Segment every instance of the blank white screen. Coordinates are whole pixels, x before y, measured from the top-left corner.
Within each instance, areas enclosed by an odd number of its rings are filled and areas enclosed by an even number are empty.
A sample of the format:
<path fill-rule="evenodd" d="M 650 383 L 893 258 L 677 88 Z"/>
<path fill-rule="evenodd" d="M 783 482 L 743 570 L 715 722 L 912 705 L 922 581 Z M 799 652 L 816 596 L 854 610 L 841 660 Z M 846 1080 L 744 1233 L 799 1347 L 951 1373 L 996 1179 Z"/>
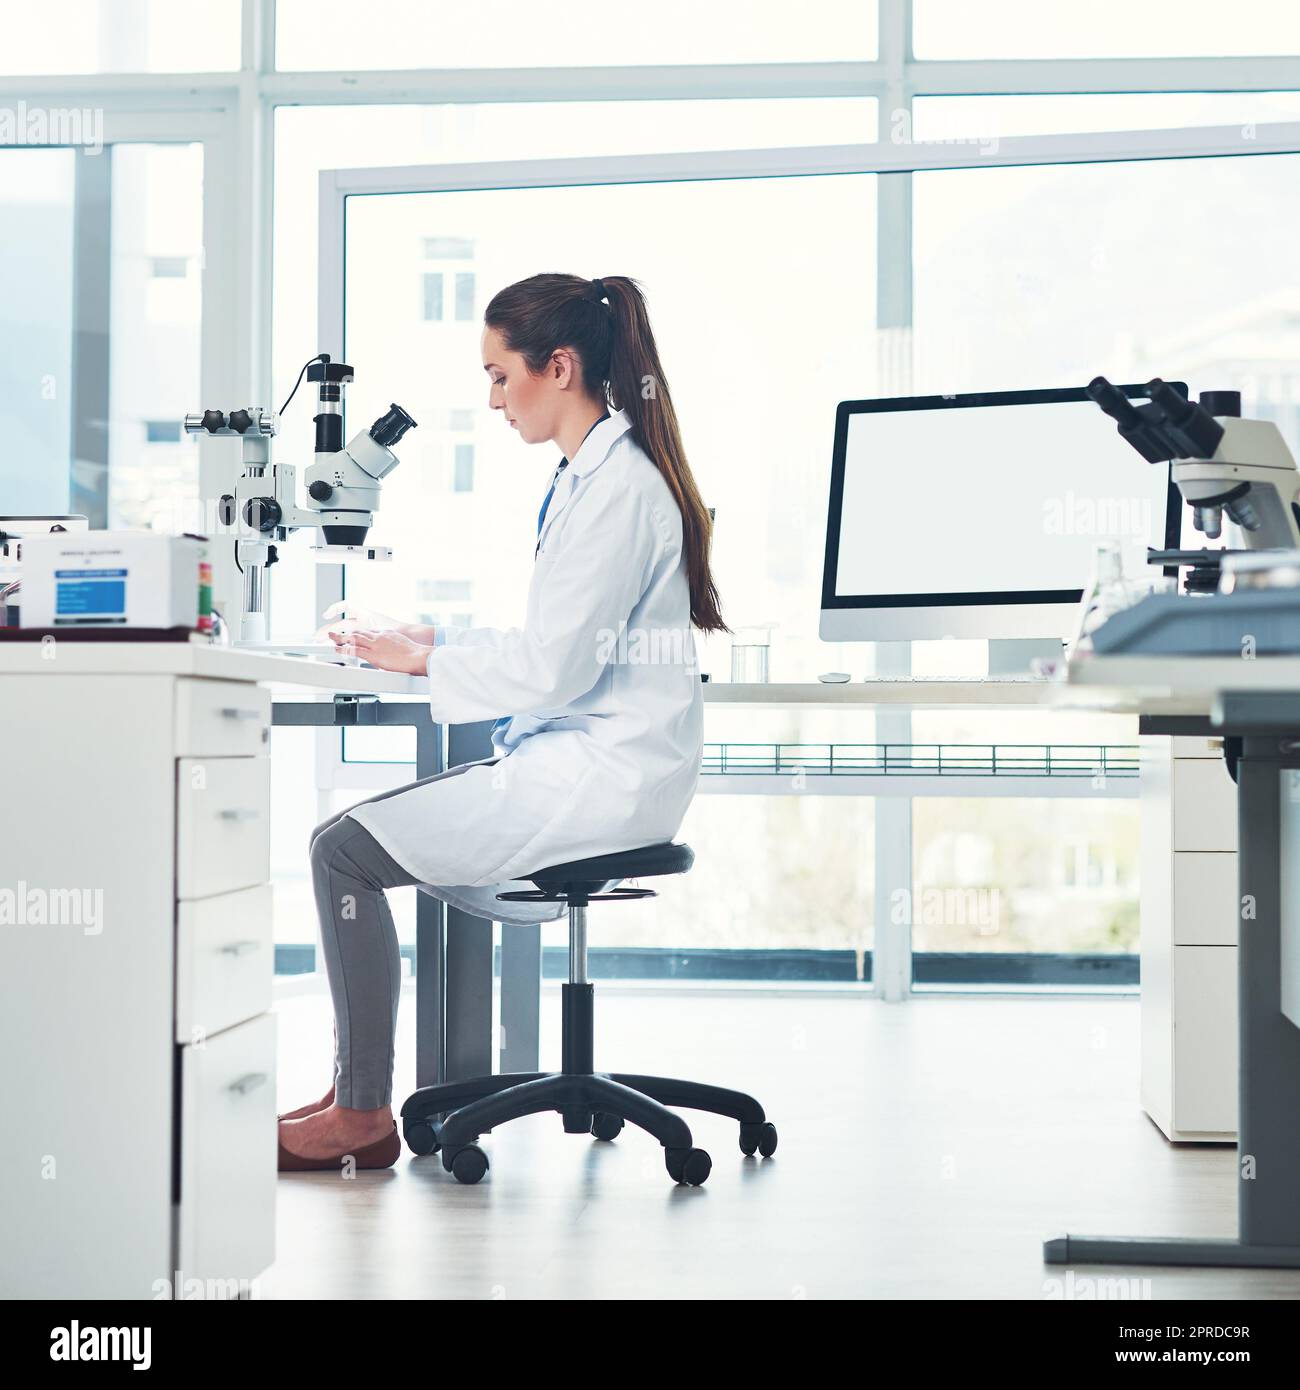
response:
<path fill-rule="evenodd" d="M 854 414 L 848 424 L 836 586 L 836 595 L 948 594 L 1083 588 L 1091 574 L 1094 546 L 1111 539 L 1122 545 L 1127 571 L 1142 572 L 1147 545 L 1163 548 L 1169 465 L 1147 463 L 1118 436 L 1114 423 L 1090 401 L 925 409 Z"/>

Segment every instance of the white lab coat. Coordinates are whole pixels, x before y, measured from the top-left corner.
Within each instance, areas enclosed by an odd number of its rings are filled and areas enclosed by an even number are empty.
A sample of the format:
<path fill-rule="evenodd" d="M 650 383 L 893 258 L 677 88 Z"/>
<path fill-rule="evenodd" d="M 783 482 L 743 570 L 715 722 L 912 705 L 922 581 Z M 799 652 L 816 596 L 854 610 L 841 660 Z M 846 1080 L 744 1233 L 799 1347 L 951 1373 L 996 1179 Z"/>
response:
<path fill-rule="evenodd" d="M 676 833 L 696 790 L 702 751 L 702 700 L 678 505 L 662 475 L 633 438 L 627 417 L 618 411 L 594 427 L 560 477 L 545 516 L 522 629 L 444 628 L 427 664 L 433 720 L 461 724 L 511 715 L 509 725 L 494 732 L 497 761 L 354 808 L 350 814 L 437 897 L 472 913 L 507 922 L 545 921 L 560 914 L 557 908 L 496 903 L 495 895 L 537 870 L 560 862 L 667 841 Z"/>

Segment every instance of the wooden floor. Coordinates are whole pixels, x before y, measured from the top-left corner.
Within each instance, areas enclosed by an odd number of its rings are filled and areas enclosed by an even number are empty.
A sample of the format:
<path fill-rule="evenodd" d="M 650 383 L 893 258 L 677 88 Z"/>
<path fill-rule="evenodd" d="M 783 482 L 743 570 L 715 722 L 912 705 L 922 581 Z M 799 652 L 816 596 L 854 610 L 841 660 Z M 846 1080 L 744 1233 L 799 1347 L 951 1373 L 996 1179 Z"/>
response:
<path fill-rule="evenodd" d="M 697 1143 L 713 1155 L 713 1174 L 702 1189 L 677 1188 L 667 1176 L 656 1141 L 629 1127 L 613 1145 L 564 1134 L 554 1114 L 516 1121 L 484 1139 L 492 1169 L 479 1186 L 460 1186 L 435 1157 L 403 1156 L 395 1169 L 349 1180 L 323 1175 L 285 1175 L 279 1180 L 278 1259 L 258 1287 L 271 1298 L 1031 1298 L 1090 1295 L 1087 1279 L 1134 1280 L 1108 1289 L 1141 1298 L 1300 1298 L 1300 1272 L 1078 1267 L 1067 1286 L 1064 1270 L 1041 1263 L 1041 1239 L 1058 1232 L 1232 1236 L 1236 1227 L 1233 1147 L 1171 1147 L 1137 1104 L 1138 1007 L 1131 999 L 925 999 L 898 1006 L 845 997 L 597 991 L 597 1064 L 613 1069 L 683 1076 L 753 1091 L 780 1129 L 780 1149 L 771 1161 L 742 1157 L 732 1121 L 688 1114 Z M 321 1092 L 331 1037 L 327 1000 L 312 995 L 280 1002 L 281 1109 Z M 403 999 L 397 1101 L 412 1088 L 413 1010 L 409 992 Z M 544 1066 L 556 1065 L 559 995 L 548 989 L 543 1014 Z"/>

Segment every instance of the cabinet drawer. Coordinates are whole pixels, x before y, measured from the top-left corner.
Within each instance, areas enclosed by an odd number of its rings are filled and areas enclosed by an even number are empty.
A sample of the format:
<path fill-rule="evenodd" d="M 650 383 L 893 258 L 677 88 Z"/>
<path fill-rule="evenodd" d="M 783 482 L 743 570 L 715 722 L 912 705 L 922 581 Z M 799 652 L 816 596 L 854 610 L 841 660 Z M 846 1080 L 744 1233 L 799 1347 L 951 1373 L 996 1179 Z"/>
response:
<path fill-rule="evenodd" d="M 1237 855 L 1230 852 L 1182 852 L 1172 855 L 1173 885 L 1173 940 L 1175 945 L 1237 945 L 1238 919 Z"/>
<path fill-rule="evenodd" d="M 275 1019 L 267 1013 L 195 1045 L 181 1048 L 181 1091 L 179 1266 L 183 1279 L 250 1280 L 262 1273 L 274 1260 L 276 1157 Z"/>
<path fill-rule="evenodd" d="M 1171 783 L 1173 834 L 1173 850 L 1178 851 L 1235 851 L 1237 847 L 1237 808 L 1236 787 L 1222 762 L 1205 759 L 1174 759 Z"/>
<path fill-rule="evenodd" d="M 181 900 L 209 897 L 269 881 L 269 759 L 263 758 L 179 759 L 177 767 L 177 895 Z"/>
<path fill-rule="evenodd" d="M 1231 1133 L 1236 1129 L 1238 1052 L 1237 1015 L 1237 949 L 1232 947 L 1179 946 L 1173 952 L 1174 1044 L 1174 1126 L 1181 1131 L 1208 1133 Z"/>
<path fill-rule="evenodd" d="M 176 756 L 183 757 L 251 756 L 267 752 L 272 704 L 269 691 L 251 682 L 219 681 L 185 678 L 176 681 Z"/>
<path fill-rule="evenodd" d="M 265 1012 L 271 1008 L 273 969 L 272 888 L 268 882 L 250 889 L 181 903 L 178 910 L 176 964 L 176 1041 L 191 1044 Z"/>

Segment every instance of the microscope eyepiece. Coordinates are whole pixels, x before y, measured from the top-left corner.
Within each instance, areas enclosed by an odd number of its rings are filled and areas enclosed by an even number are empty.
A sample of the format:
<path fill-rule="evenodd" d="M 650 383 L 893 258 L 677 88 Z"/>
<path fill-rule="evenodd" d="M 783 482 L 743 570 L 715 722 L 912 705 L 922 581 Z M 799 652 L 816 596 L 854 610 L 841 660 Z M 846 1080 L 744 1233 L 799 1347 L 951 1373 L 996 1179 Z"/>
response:
<path fill-rule="evenodd" d="M 1138 412 L 1126 396 L 1103 376 L 1098 376 L 1093 379 L 1086 388 L 1086 393 L 1104 412 L 1121 426 L 1131 428 L 1139 423 Z"/>
<path fill-rule="evenodd" d="M 1148 383 L 1147 390 L 1152 402 L 1163 411 L 1171 434 L 1182 449 L 1182 457 L 1211 459 L 1223 437 L 1223 428 L 1203 406 L 1189 400 L 1161 379 L 1157 378 Z"/>
<path fill-rule="evenodd" d="M 1163 437 L 1161 427 L 1164 416 L 1155 406 L 1135 407 L 1127 395 L 1101 375 L 1093 379 L 1085 389 L 1086 394 L 1111 418 L 1116 421 L 1118 432 L 1143 458 L 1152 463 L 1167 461 L 1173 456 L 1173 445 Z"/>
<path fill-rule="evenodd" d="M 1154 378 L 1147 383 L 1146 390 L 1149 398 L 1161 407 L 1168 419 L 1176 424 L 1181 425 L 1196 408 L 1193 403 L 1160 378 Z"/>
<path fill-rule="evenodd" d="M 389 411 L 374 422 L 369 431 L 370 436 L 380 445 L 390 448 L 397 444 L 409 429 L 417 427 L 417 423 L 401 406 L 391 402 Z"/>

